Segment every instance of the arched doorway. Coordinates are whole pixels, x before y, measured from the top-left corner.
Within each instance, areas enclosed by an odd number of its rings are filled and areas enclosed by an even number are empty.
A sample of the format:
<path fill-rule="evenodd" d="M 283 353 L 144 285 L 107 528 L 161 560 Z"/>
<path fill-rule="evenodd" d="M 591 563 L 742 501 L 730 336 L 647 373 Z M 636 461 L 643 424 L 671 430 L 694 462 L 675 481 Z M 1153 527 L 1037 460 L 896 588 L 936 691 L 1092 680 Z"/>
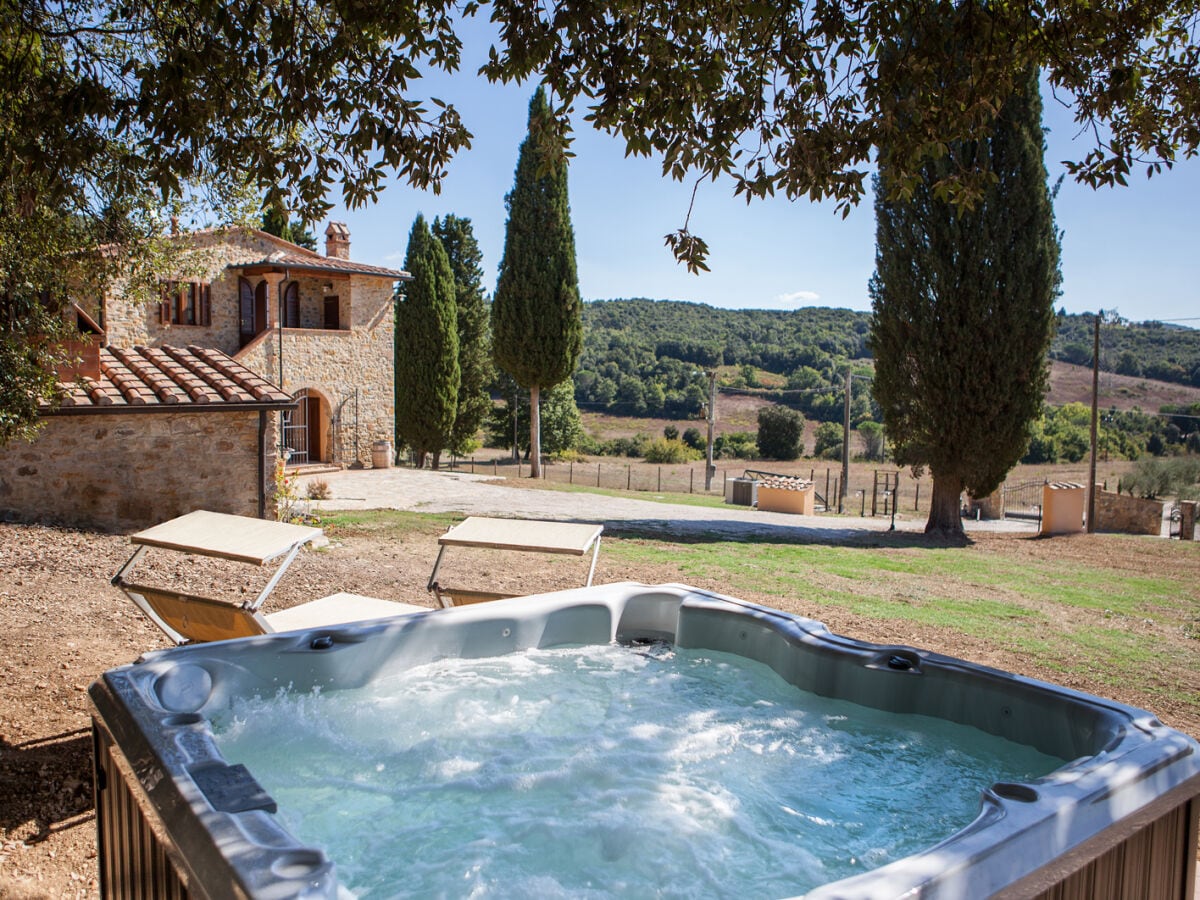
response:
<path fill-rule="evenodd" d="M 298 401 L 295 409 L 284 412 L 282 441 L 285 449 L 289 451 L 288 465 L 302 465 L 327 461 L 329 448 L 324 438 L 329 417 L 327 402 L 316 390 L 302 389 L 292 396 Z"/>

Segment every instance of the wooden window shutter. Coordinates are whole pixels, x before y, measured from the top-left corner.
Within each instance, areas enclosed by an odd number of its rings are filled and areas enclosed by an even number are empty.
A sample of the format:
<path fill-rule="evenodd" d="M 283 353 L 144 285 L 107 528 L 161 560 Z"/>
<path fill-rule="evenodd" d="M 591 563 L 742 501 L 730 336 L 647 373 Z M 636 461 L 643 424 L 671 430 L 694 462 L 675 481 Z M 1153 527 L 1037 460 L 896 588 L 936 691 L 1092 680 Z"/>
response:
<path fill-rule="evenodd" d="M 300 307 L 298 283 L 292 280 L 285 289 L 285 304 L 284 327 L 293 328 L 300 328 Z"/>
<path fill-rule="evenodd" d="M 211 285 L 207 283 L 198 284 L 199 301 L 198 324 L 205 326 L 211 326 Z"/>

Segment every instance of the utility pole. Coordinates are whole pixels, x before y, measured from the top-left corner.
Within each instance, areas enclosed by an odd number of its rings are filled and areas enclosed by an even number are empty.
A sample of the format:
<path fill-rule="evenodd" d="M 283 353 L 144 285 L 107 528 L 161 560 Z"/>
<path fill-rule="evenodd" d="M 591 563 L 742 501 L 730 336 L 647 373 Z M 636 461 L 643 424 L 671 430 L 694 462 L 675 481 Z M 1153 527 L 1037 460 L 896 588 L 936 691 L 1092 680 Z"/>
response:
<path fill-rule="evenodd" d="M 839 495 L 838 511 L 843 513 L 844 501 L 848 493 L 849 473 L 849 454 L 850 432 L 851 402 L 851 372 L 848 367 L 845 376 L 844 422 L 842 457 L 842 474 Z"/>
<path fill-rule="evenodd" d="M 1096 503 L 1095 492 L 1098 434 L 1098 391 L 1100 335 L 1100 315 L 1096 315 L 1094 322 L 1094 340 L 1090 440 L 1089 480 L 1087 490 L 1086 533 L 1095 533 L 1095 511 Z"/>
<path fill-rule="evenodd" d="M 714 446 L 715 403 L 717 370 L 715 368 L 706 372 L 709 380 L 709 395 L 707 415 L 707 434 L 706 457 L 705 488 L 706 492 L 710 491 L 715 469 L 713 457 Z"/>

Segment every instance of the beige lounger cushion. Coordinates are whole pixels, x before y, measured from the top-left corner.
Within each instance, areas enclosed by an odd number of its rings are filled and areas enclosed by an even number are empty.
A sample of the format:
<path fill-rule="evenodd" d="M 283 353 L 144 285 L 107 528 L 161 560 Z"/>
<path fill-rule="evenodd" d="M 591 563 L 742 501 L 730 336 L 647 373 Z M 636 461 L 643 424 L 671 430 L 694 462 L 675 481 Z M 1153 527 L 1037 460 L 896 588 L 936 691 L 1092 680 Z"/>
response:
<path fill-rule="evenodd" d="M 139 598 L 144 602 L 138 604 L 146 612 L 157 615 L 165 625 L 188 640 L 199 642 L 215 641 L 263 634 L 262 620 L 252 611 L 228 602 L 166 589 L 128 583 L 122 587 L 137 604 Z"/>
<path fill-rule="evenodd" d="M 264 616 L 273 631 L 277 632 L 317 628 L 413 613 L 430 611 L 430 608 L 344 592 L 335 594 Z"/>

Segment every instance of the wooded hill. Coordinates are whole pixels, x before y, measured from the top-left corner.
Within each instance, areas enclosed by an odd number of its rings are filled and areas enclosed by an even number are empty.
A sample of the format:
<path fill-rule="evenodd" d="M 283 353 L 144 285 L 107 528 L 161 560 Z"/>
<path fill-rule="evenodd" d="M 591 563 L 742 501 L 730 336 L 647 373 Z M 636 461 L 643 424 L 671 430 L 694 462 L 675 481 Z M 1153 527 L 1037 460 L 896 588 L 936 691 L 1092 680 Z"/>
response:
<path fill-rule="evenodd" d="M 790 311 L 720 309 L 698 303 L 625 299 L 587 302 L 583 309 L 585 345 L 575 378 L 576 400 L 582 408 L 632 415 L 695 417 L 707 399 L 703 370 L 723 365 L 721 383 L 727 387 L 769 387 L 787 392 L 787 402 L 815 420 L 838 420 L 841 415 L 841 393 L 846 366 L 869 375 L 871 368 L 868 340 L 870 313 L 842 309 L 808 308 Z M 1200 387 L 1200 330 L 1154 322 L 1140 323 L 1112 319 L 1101 326 L 1101 370 Z M 1050 357 L 1079 365 L 1091 365 L 1093 316 L 1060 314 Z M 867 384 L 855 382 L 856 418 L 868 413 Z"/>

